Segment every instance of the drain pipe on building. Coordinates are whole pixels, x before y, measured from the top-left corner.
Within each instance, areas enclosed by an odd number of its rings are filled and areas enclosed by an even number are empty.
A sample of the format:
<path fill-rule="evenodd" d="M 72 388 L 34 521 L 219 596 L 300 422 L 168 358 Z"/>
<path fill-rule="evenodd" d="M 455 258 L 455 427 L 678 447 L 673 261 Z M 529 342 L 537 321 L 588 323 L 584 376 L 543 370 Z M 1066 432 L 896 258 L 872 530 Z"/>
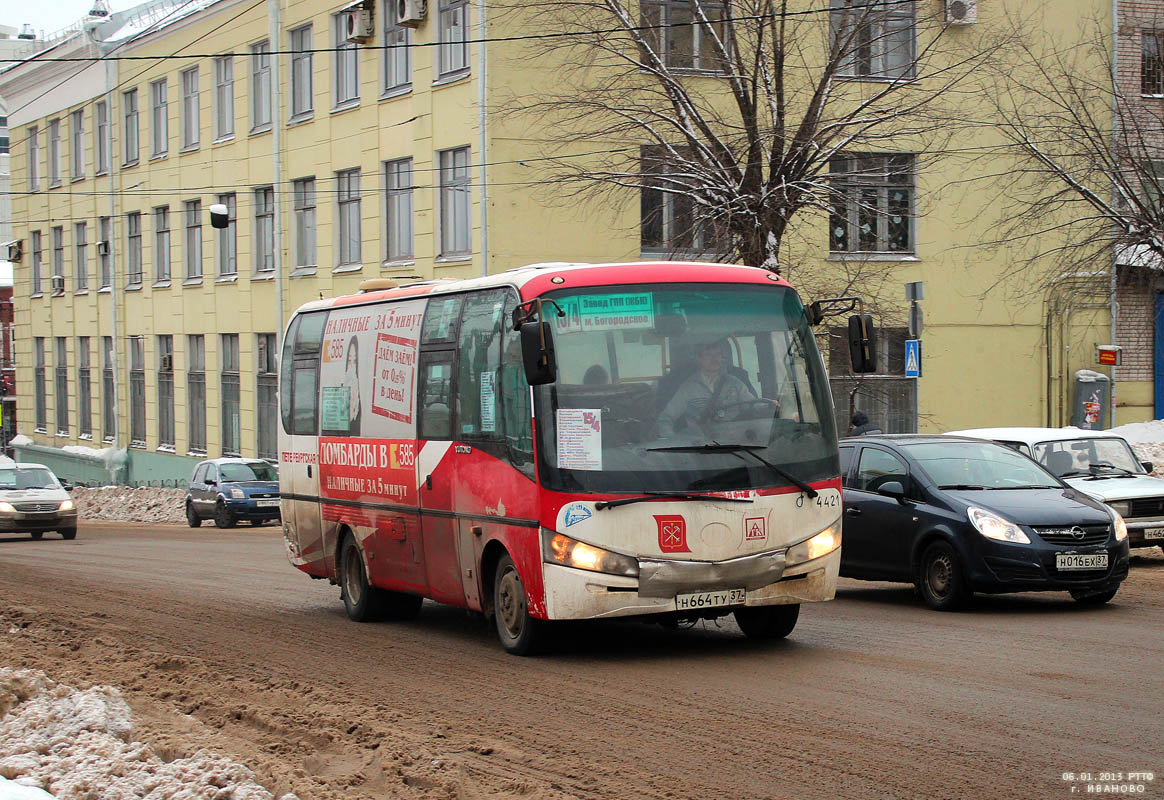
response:
<path fill-rule="evenodd" d="M 273 174 L 272 209 L 274 222 L 273 229 L 274 289 L 276 296 L 275 352 L 281 352 L 284 324 L 282 275 L 283 271 L 282 246 L 282 207 L 281 196 L 283 192 L 282 169 L 282 159 L 281 72 L 278 53 L 281 49 L 280 26 L 278 0 L 267 0 L 271 65 L 272 163 Z"/>
<path fill-rule="evenodd" d="M 477 32 L 479 62 L 478 81 L 479 132 L 480 135 L 479 148 L 480 167 L 481 229 L 480 239 L 481 245 L 481 276 L 489 275 L 488 220 L 487 148 L 487 111 L 486 107 L 487 93 L 487 65 L 486 20 L 487 4 L 486 0 L 478 0 Z"/>

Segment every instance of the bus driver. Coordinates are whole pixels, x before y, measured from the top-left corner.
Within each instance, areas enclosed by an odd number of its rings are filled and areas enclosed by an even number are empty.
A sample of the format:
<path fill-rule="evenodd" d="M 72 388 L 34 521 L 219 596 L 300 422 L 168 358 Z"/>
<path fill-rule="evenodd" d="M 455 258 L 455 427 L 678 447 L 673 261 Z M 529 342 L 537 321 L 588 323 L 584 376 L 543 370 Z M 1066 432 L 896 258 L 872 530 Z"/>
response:
<path fill-rule="evenodd" d="M 717 410 L 755 399 L 756 395 L 741 379 L 725 370 L 726 341 L 722 339 L 695 345 L 696 369 L 679 387 L 660 413 L 658 424 L 658 432 L 661 439 L 673 436 L 677 428 L 693 430 L 712 420 Z"/>

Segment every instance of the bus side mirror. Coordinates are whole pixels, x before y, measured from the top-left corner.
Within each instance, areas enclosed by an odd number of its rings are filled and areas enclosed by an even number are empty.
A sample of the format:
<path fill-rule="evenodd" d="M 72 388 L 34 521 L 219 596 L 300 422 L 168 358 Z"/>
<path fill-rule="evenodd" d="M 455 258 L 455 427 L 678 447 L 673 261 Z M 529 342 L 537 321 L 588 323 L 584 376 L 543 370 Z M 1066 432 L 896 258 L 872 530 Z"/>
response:
<path fill-rule="evenodd" d="M 528 383 L 533 386 L 551 383 L 556 380 L 556 360 L 551 326 L 549 322 L 541 321 L 535 322 L 524 322 L 520 327 L 520 333 L 524 368 Z"/>
<path fill-rule="evenodd" d="M 850 315 L 848 322 L 848 342 L 853 373 L 871 373 L 876 371 L 877 363 L 875 341 L 875 329 L 871 315 L 866 314 Z"/>

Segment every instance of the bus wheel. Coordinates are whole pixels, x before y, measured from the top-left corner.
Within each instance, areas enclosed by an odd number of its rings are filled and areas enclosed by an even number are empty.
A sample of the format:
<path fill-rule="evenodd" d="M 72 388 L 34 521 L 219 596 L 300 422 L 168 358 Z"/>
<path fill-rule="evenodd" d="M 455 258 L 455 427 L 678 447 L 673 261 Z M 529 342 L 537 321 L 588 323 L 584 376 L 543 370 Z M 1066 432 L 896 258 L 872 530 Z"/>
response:
<path fill-rule="evenodd" d="M 521 578 L 511 557 L 507 553 L 500 558 L 497 565 L 493 585 L 493 606 L 496 629 L 503 647 L 510 653 L 516 655 L 529 655 L 535 652 L 542 634 L 542 622 L 529 616 L 526 596 Z"/>
<path fill-rule="evenodd" d="M 347 534 L 341 551 L 340 576 L 341 595 L 349 618 L 357 622 L 367 622 L 377 619 L 379 610 L 375 598 L 375 591 L 368 582 L 360 551 L 353 537 Z"/>
<path fill-rule="evenodd" d="M 738 609 L 734 612 L 735 619 L 742 632 L 750 639 L 773 640 L 785 638 L 791 633 L 797 622 L 800 608 L 799 604 L 750 607 Z"/>

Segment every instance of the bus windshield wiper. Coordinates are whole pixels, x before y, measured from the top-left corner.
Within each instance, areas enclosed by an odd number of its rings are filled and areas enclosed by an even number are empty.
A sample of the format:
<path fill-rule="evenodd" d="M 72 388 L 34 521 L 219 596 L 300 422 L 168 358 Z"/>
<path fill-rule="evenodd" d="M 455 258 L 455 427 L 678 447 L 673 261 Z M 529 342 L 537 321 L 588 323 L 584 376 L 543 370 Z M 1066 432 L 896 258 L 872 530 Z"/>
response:
<path fill-rule="evenodd" d="M 754 451 L 767 448 L 762 445 L 736 444 L 723 444 L 714 442 L 701 445 L 685 445 L 651 448 L 647 448 L 648 451 L 667 452 L 699 452 L 728 453 L 743 458 L 743 454 L 747 454 L 769 469 L 778 476 L 798 487 L 810 498 L 814 498 L 819 494 L 809 484 L 770 462 Z"/>
<path fill-rule="evenodd" d="M 752 499 L 742 498 L 732 498 L 682 492 L 647 492 L 642 495 L 606 501 L 599 501 L 594 504 L 597 511 L 635 503 L 661 499 L 748 503 L 752 503 Z"/>

